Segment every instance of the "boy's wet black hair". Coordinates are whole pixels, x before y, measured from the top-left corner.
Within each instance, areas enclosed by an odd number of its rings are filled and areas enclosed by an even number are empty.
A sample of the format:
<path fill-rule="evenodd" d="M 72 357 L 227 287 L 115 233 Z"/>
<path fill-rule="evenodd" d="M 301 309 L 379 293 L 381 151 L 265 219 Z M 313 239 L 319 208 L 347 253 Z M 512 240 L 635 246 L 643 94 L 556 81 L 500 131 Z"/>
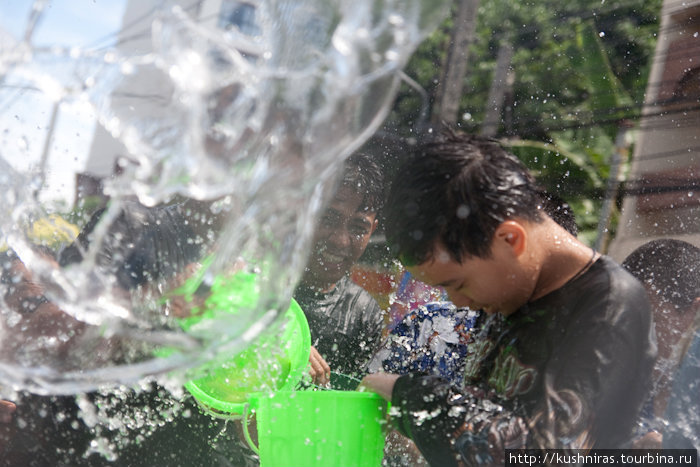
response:
<path fill-rule="evenodd" d="M 700 297 L 700 248 L 684 241 L 673 239 L 659 239 L 650 241 L 637 248 L 622 261 L 622 266 L 644 284 L 650 292 L 663 302 L 670 303 L 680 312 L 687 311 L 696 298 Z"/>
<path fill-rule="evenodd" d="M 455 260 L 460 262 L 466 257 L 489 257 L 492 238 L 497 227 L 506 220 L 516 218 L 537 222 L 544 219 L 542 212 L 543 192 L 525 166 L 512 154 L 508 152 L 494 139 L 448 131 L 440 134 L 434 139 L 418 146 L 414 152 L 399 168 L 391 184 L 385 207 L 385 227 L 387 240 L 393 252 L 407 265 L 421 264 L 430 259 L 436 242 L 440 241 Z"/>
<path fill-rule="evenodd" d="M 344 165 L 341 186 L 346 186 L 363 195 L 361 209 L 371 212 L 377 213 L 381 211 L 384 200 L 384 176 L 383 171 L 377 162 L 371 155 L 361 152 L 356 152 L 350 156 L 344 161 Z"/>

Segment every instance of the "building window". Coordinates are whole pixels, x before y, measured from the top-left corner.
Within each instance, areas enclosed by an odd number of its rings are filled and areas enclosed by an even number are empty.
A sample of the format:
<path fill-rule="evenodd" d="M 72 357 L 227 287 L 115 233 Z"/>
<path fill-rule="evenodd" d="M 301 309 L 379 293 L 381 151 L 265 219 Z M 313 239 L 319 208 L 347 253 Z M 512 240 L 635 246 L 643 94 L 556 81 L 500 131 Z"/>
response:
<path fill-rule="evenodd" d="M 256 6 L 248 2 L 236 1 L 222 1 L 218 24 L 219 27 L 225 30 L 235 27 L 243 34 L 251 36 L 259 36 L 261 32 L 260 28 L 256 22 L 255 18 Z"/>

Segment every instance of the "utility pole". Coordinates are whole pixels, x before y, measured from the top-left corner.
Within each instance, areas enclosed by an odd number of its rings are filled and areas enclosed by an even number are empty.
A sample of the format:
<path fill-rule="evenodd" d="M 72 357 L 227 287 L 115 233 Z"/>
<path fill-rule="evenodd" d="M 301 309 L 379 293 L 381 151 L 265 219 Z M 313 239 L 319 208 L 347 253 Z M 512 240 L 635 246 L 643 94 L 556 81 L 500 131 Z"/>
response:
<path fill-rule="evenodd" d="M 630 121 L 624 120 L 619 123 L 617 136 L 615 142 L 615 150 L 612 156 L 611 165 L 605 196 L 601 210 L 594 249 L 603 253 L 607 252 L 607 242 L 609 231 L 609 227 L 620 182 L 620 168 L 627 159 L 630 145 L 627 141 L 626 134 L 634 126 Z"/>
<path fill-rule="evenodd" d="M 481 130 L 481 134 L 485 136 L 495 136 L 500 125 L 501 119 L 501 112 L 504 102 L 504 96 L 508 87 L 512 81 L 512 75 L 510 72 L 510 66 L 513 53 L 513 47 L 509 41 L 504 41 L 501 45 L 498 52 L 496 66 L 488 98 L 484 121 Z"/>
<path fill-rule="evenodd" d="M 479 4 L 479 0 L 455 0 L 457 4 L 457 13 L 455 17 L 453 29 L 445 63 L 443 69 L 442 78 L 437 87 L 435 104 L 431 120 L 434 126 L 440 126 L 442 121 L 453 126 L 457 121 L 464 79 L 466 74 L 469 55 L 469 47 L 474 40 L 475 35 L 477 11 Z"/>
<path fill-rule="evenodd" d="M 39 166 L 40 170 L 40 182 L 34 191 L 33 196 L 38 201 L 39 192 L 44 188 L 44 184 L 46 180 L 46 173 L 48 161 L 56 125 L 62 100 L 58 99 L 53 105 L 47 132 L 45 139 Z"/>

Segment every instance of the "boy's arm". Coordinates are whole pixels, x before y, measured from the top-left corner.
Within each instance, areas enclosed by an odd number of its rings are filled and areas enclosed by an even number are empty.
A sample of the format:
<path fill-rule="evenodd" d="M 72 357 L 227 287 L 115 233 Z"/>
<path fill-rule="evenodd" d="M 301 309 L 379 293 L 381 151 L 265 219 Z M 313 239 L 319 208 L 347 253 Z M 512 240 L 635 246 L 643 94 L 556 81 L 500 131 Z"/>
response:
<path fill-rule="evenodd" d="M 441 377 L 415 374 L 408 374 L 396 379 L 392 391 L 392 417 L 399 430 L 414 441 L 431 465 L 458 466 L 467 459 L 478 465 L 504 465 L 504 449 L 526 448 L 529 433 L 526 421 L 478 394 L 476 388 L 473 395 L 468 390 L 460 391 Z"/>
<path fill-rule="evenodd" d="M 364 378 L 361 386 L 377 393 L 392 403 L 391 415 L 396 427 L 400 432 L 413 440 L 430 464 L 448 467 L 458 465 L 458 455 L 452 444 L 451 434 L 455 433 L 464 421 L 464 411 L 459 405 L 463 396 L 442 378 L 438 376 L 428 376 L 412 373 L 401 376 L 387 373 L 373 373 Z"/>
<path fill-rule="evenodd" d="M 529 447 L 583 449 L 598 443 L 613 446 L 632 424 L 645 395 L 645 387 L 651 367 L 650 348 L 654 347 L 645 337 L 649 330 L 648 317 L 644 318 L 645 304 L 629 299 L 625 304 L 613 303 L 609 313 L 601 313 L 596 320 L 582 318 L 584 322 L 573 321 L 567 331 L 558 338 L 547 364 L 541 370 L 538 400 L 530 410 L 514 413 L 497 404 L 477 388 L 469 386 L 460 391 L 448 384 L 446 380 L 434 376 L 406 375 L 395 379 L 391 388 L 392 411 L 399 429 L 414 440 L 429 461 L 435 465 L 457 465 L 456 455 L 466 462 L 503 464 L 504 450 Z"/>

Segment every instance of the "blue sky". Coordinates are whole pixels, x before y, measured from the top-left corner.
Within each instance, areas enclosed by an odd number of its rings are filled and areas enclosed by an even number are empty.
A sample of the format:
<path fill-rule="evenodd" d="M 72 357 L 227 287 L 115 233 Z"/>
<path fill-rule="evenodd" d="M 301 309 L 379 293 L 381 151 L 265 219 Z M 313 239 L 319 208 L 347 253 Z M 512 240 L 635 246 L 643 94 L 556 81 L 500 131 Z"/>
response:
<path fill-rule="evenodd" d="M 92 48 L 113 46 L 120 28 L 125 6 L 125 0 L 59 0 L 48 2 L 31 40 L 33 47 L 59 46 L 63 47 Z M 0 118 L 4 133 L 0 137 L 0 154 L 17 170 L 24 174 L 40 161 L 49 132 L 53 103 L 47 96 L 34 92 L 19 91 L 10 87 L 0 88 Z M 91 145 L 95 122 L 94 115 L 89 107 L 78 102 L 70 102 L 61 106 L 53 134 L 48 162 L 47 181 L 48 187 L 41 195 L 45 201 L 62 199 L 70 205 L 73 200 L 75 174 L 83 169 Z M 0 52 L 12 48 L 12 44 L 23 40 L 34 0 L 0 0 Z M 3 82 L 13 84 L 13 70 L 10 70 Z"/>
<path fill-rule="evenodd" d="M 98 40 L 107 37 L 114 37 L 119 30 L 126 2 L 122 0 L 60 0 L 49 2 L 44 11 L 41 22 L 35 32 L 33 45 L 56 45 L 85 47 L 95 45 Z M 10 33 L 16 39 L 21 39 L 24 33 L 34 0 L 3 0 L 0 4 L 0 26 Z M 102 42 L 98 45 L 107 45 Z"/>

